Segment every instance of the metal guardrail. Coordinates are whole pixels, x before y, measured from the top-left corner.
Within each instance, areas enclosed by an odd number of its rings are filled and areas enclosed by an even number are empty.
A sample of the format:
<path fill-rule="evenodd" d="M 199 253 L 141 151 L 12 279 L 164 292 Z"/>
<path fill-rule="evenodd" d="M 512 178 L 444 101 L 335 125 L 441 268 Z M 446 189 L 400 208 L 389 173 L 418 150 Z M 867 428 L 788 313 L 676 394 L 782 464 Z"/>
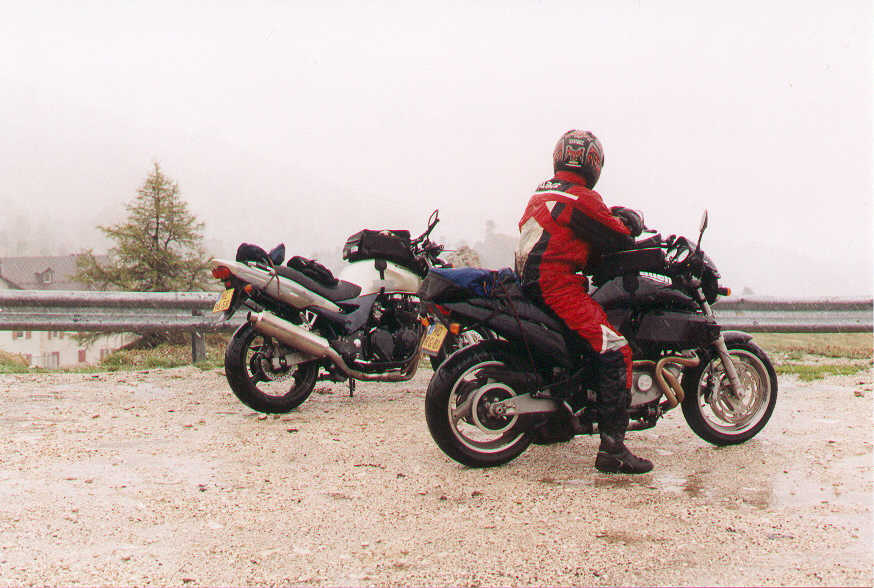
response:
<path fill-rule="evenodd" d="M 205 359 L 204 332 L 235 329 L 244 321 L 241 314 L 228 321 L 222 320 L 222 315 L 214 315 L 210 312 L 219 294 L 208 292 L 112 292 L 78 291 L 0 290 L 0 330 L 25 331 L 129 332 L 141 333 L 159 331 L 189 332 L 191 336 L 192 362 Z"/>
<path fill-rule="evenodd" d="M 111 332 L 187 331 L 192 333 L 192 354 L 195 361 L 204 357 L 203 332 L 234 329 L 244 322 L 240 313 L 229 321 L 222 321 L 222 315 L 213 315 L 211 309 L 219 293 L 207 292 L 110 292 L 76 291 L 0 290 L 0 330 Z M 737 299 L 722 299 L 713 306 L 723 328 L 753 332 L 873 332 L 872 317 L 872 299 L 848 298 L 784 299 L 750 297 Z"/>
<path fill-rule="evenodd" d="M 0 330 L 49 330 L 53 331 L 142 332 L 170 330 L 205 331 L 235 328 L 242 321 L 224 322 L 210 312 L 219 294 L 208 292 L 123 292 L 0 290 Z"/>
<path fill-rule="evenodd" d="M 723 299 L 712 305 L 723 329 L 745 330 L 751 332 L 781 332 L 788 333 L 811 332 L 872 332 L 874 328 L 874 301 L 870 298 L 847 298 L 781 299 L 766 297 L 735 298 Z"/>

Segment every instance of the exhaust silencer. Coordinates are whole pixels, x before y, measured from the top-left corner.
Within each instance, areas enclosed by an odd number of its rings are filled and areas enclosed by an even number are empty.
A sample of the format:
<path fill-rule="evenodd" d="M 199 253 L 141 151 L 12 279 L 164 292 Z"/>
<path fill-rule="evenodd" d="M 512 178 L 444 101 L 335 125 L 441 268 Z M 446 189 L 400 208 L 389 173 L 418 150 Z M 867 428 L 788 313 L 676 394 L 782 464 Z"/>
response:
<path fill-rule="evenodd" d="M 268 312 L 255 313 L 249 312 L 246 318 L 259 333 L 278 339 L 287 345 L 318 358 L 322 358 L 328 355 L 328 351 L 331 347 L 326 339 L 278 317 Z"/>
<path fill-rule="evenodd" d="M 400 372 L 369 374 L 351 368 L 343 359 L 338 352 L 331 347 L 327 339 L 279 317 L 267 311 L 257 313 L 250 312 L 247 316 L 247 320 L 259 333 L 276 339 L 295 349 L 318 358 L 327 358 L 332 362 L 347 376 L 354 379 L 365 381 L 387 381 L 391 382 L 406 381 L 413 377 L 418 366 L 419 354 L 414 358 L 409 366 Z"/>

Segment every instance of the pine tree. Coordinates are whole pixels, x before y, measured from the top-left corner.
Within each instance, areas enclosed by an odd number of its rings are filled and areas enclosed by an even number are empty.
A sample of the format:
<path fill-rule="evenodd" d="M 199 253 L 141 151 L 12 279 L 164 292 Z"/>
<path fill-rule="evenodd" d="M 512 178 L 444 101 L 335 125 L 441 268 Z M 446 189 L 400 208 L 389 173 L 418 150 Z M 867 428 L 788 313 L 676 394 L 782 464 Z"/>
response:
<path fill-rule="evenodd" d="M 202 245 L 204 223 L 197 220 L 181 197 L 178 184 L 162 173 L 159 163 L 155 163 L 153 171 L 138 190 L 136 198 L 127 205 L 128 217 L 125 222 L 110 226 L 98 226 L 100 230 L 116 244 L 109 251 L 107 263 L 101 264 L 90 249 L 78 257 L 76 279 L 94 289 L 115 289 L 131 291 L 187 291 L 203 289 L 208 282 L 208 257 Z"/>

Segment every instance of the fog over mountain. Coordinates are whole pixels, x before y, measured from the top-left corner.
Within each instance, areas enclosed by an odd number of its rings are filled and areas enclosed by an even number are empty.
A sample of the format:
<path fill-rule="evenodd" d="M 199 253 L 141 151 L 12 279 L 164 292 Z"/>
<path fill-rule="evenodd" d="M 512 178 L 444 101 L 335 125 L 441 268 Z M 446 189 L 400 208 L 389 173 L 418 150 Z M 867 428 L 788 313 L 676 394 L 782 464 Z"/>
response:
<path fill-rule="evenodd" d="M 777 296 L 871 296 L 874 140 L 874 9 L 870 2 L 734 2 L 732 6 L 688 1 L 627 2 L 338 3 L 81 3 L 29 2 L 6 6 L 0 28 L 0 229 L 0 255 L 59 254 L 109 246 L 95 225 L 118 223 L 155 160 L 179 185 L 193 212 L 206 223 L 207 245 L 215 256 L 231 256 L 240 240 L 271 245 L 284 240 L 290 254 L 331 256 L 351 234 L 365 227 L 423 230 L 429 212 L 439 207 L 442 221 L 435 233 L 449 245 L 478 247 L 484 264 L 512 262 L 501 254 L 517 236 L 516 223 L 533 188 L 551 175 L 551 152 L 558 135 L 571 128 L 588 128 L 602 137 L 607 163 L 597 188 L 607 202 L 644 210 L 649 224 L 665 233 L 694 234 L 703 209 L 709 209 L 711 224 L 703 243 L 734 290 Z"/>

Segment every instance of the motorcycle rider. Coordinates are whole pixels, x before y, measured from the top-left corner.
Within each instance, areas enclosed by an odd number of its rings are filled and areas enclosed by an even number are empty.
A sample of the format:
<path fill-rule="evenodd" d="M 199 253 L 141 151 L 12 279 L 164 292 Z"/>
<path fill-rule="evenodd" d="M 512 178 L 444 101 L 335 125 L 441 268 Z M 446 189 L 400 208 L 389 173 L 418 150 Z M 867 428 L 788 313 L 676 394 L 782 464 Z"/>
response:
<path fill-rule="evenodd" d="M 642 218 L 634 211 L 620 206 L 608 209 L 594 188 L 605 160 L 601 142 L 589 131 L 569 130 L 560 137 L 553 152 L 554 177 L 540 185 L 530 199 L 519 223 L 520 239 L 516 253 L 516 270 L 527 293 L 547 307 L 581 337 L 584 349 L 595 357 L 597 366 L 600 445 L 595 463 L 597 470 L 610 473 L 643 473 L 652 470 L 652 463 L 631 453 L 624 443 L 631 397 L 631 350 L 625 338 L 610 324 L 602 307 L 587 294 L 587 279 L 576 272 L 585 271 L 593 255 L 630 247 L 643 228 Z"/>

